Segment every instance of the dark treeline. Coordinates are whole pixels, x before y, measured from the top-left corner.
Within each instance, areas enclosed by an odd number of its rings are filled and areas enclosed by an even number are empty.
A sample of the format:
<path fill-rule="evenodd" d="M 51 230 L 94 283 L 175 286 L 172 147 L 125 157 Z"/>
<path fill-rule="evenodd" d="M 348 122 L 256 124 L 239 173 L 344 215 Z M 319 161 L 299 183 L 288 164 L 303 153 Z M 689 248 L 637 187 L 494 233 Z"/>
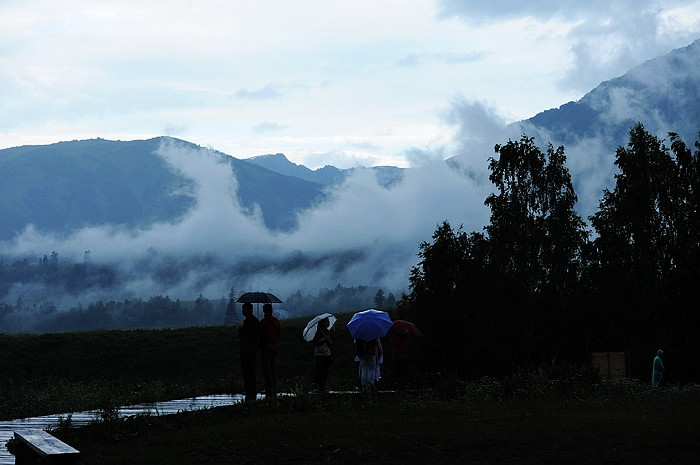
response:
<path fill-rule="evenodd" d="M 0 303 L 0 322 L 3 332 L 36 332 L 75 331 L 99 329 L 118 329 L 180 327 L 223 324 L 228 302 L 224 299 L 212 301 L 200 295 L 195 302 L 184 303 L 179 300 L 172 300 L 166 296 L 154 296 L 147 300 L 138 299 L 128 299 L 121 301 L 97 301 L 84 306 L 80 304 L 68 310 L 58 311 L 52 302 L 44 302 L 38 307 L 18 307 Z"/>
<path fill-rule="evenodd" d="M 376 287 L 364 286 L 346 287 L 338 284 L 332 289 L 320 289 L 317 296 L 303 295 L 300 290 L 287 298 L 285 306 L 294 310 L 294 315 L 309 315 L 326 312 L 329 308 L 338 313 L 359 311 L 372 306 L 383 309 L 395 307 L 396 297 L 391 293 L 386 297 L 383 290 Z"/>
<path fill-rule="evenodd" d="M 653 356 L 660 347 L 665 353 L 669 381 L 697 381 L 700 377 L 697 337 L 700 332 L 698 301 L 700 289 L 700 143 L 696 142 L 694 152 L 673 133 L 669 134 L 670 147 L 638 124 L 629 131 L 629 144 L 617 150 L 615 164 L 619 170 L 613 191 L 605 190 L 597 212 L 589 218 L 593 231 L 574 210 L 577 199 L 565 161 L 564 148 L 550 145 L 544 153 L 528 136 L 495 147 L 496 156 L 489 159 L 490 179 L 496 191 L 484 201 L 491 210 L 490 222 L 483 231 L 468 233 L 445 222 L 438 226 L 431 241 L 420 244 L 420 261 L 410 275 L 410 294 L 403 296 L 398 305 L 399 316 L 416 321 L 424 332 L 438 337 L 424 338 L 423 363 L 443 372 L 454 372 L 469 376 L 508 373 L 519 369 L 536 370 L 584 364 L 591 352 L 628 351 L 632 377 L 649 380 Z"/>
<path fill-rule="evenodd" d="M 396 316 L 417 322 L 426 335 L 415 354 L 427 369 L 473 377 L 585 363 L 591 352 L 627 351 L 633 377 L 649 379 L 652 358 L 660 347 L 665 351 L 669 381 L 697 381 L 700 376 L 700 355 L 696 338 L 700 331 L 700 315 L 697 309 L 700 290 L 700 142 L 691 148 L 671 132 L 668 145 L 638 124 L 629 131 L 629 143 L 616 151 L 615 188 L 604 191 L 597 212 L 585 221 L 574 210 L 577 201 L 563 147 L 541 149 L 527 136 L 495 147 L 496 155 L 489 159 L 490 180 L 496 189 L 484 202 L 491 210 L 490 222 L 482 231 L 466 232 L 445 222 L 438 226 L 430 242 L 420 243 L 419 264 L 410 271 L 410 292 L 396 303 Z M 192 304 L 157 295 L 148 300 L 100 301 L 61 310 L 51 301 L 29 304 L 22 301 L 0 303 L 0 332 L 175 327 L 237 322 L 241 315 L 232 302 L 236 296 L 232 288 L 229 296 L 209 300 L 202 295 Z M 55 253 L 35 261 L 0 261 L 0 301 L 17 283 L 79 293 L 91 289 L 117 289 L 124 278 L 116 268 L 89 263 L 63 264 Z M 344 312 L 370 307 L 393 308 L 394 296 L 374 287 L 344 287 L 340 285 L 311 296 L 298 292 L 283 299 L 295 317 L 327 311 Z M 160 266 L 152 273 L 160 279 L 178 280 L 171 274 L 185 272 L 178 266 Z"/>
<path fill-rule="evenodd" d="M 146 300 L 139 298 L 91 302 L 85 306 L 80 303 L 68 309 L 58 309 L 53 301 L 43 301 L 38 304 L 26 305 L 21 297 L 15 304 L 0 303 L 0 332 L 34 332 L 75 331 L 99 329 L 123 329 L 172 328 L 210 325 L 235 324 L 242 321 L 240 305 L 234 302 L 238 295 L 232 287 L 228 296 L 211 300 L 200 294 L 195 301 L 172 300 L 169 296 L 154 296 Z M 343 312 L 355 311 L 373 306 L 383 308 L 393 307 L 396 303 L 394 295 L 390 293 L 387 298 L 382 289 L 366 286 L 346 287 L 339 284 L 331 289 L 321 289 L 316 296 L 303 294 L 299 290 L 284 300 L 284 304 L 277 305 L 278 309 L 285 308 L 285 313 L 277 313 L 282 317 L 297 317 L 326 311 Z M 78 266 L 59 265 L 56 252 L 49 259 L 41 258 L 37 264 L 31 265 L 25 260 L 17 261 L 7 265 L 0 264 L 6 282 L 18 278 L 14 272 L 19 269 L 25 275 L 27 282 L 37 283 L 45 273 L 44 268 L 50 262 L 55 270 L 46 276 L 60 276 L 68 281 L 72 281 L 70 270 L 79 270 L 80 277 L 90 282 L 90 287 L 99 276 L 112 274 L 108 266 L 102 265 L 82 264 Z"/>

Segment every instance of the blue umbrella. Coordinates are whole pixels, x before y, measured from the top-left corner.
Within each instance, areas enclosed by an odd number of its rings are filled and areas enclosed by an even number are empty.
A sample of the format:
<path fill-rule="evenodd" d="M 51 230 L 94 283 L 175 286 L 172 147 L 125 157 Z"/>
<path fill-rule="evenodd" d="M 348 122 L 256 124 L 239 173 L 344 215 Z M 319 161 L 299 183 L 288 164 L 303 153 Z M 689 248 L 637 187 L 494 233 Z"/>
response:
<path fill-rule="evenodd" d="M 381 311 L 374 309 L 368 309 L 354 314 L 347 326 L 351 334 L 354 338 L 369 341 L 385 336 L 393 324 L 393 323 L 387 312 Z"/>

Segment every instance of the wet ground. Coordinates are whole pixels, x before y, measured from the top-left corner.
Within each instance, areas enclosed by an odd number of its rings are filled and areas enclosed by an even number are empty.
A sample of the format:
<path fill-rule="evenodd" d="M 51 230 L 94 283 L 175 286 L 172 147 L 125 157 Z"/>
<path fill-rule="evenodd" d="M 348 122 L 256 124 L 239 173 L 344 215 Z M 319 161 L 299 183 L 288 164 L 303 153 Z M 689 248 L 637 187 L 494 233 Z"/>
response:
<path fill-rule="evenodd" d="M 21 419 L 0 422 L 0 465 L 9 465 L 15 463 L 15 457 L 6 449 L 6 443 L 14 436 L 14 432 L 29 429 L 44 429 L 56 427 L 60 421 L 66 421 L 70 414 L 71 425 L 77 427 L 84 426 L 95 421 L 100 418 L 100 411 L 92 411 L 68 413 Z M 231 405 L 242 401 L 245 396 L 238 394 L 220 394 L 179 400 L 130 406 L 120 408 L 118 413 L 120 417 L 127 417 L 148 412 L 153 415 L 167 415 L 181 412 L 221 406 Z"/>

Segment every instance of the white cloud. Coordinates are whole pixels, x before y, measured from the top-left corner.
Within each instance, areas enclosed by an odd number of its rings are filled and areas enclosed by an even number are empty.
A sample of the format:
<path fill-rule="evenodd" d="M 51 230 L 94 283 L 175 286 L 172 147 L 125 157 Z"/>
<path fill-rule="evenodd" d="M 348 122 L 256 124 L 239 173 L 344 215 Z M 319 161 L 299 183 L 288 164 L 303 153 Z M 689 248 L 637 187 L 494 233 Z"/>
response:
<path fill-rule="evenodd" d="M 469 126 L 491 132 L 491 115 L 508 124 L 578 98 L 599 83 L 623 73 L 636 64 L 689 43 L 700 35 L 700 1 L 585 2 L 565 1 L 522 2 L 513 0 L 490 2 L 443 0 L 362 0 L 346 3 L 311 0 L 303 3 L 278 0 L 252 2 L 163 0 L 39 1 L 7 1 L 0 3 L 0 147 L 98 137 L 126 140 L 171 134 L 240 158 L 269 153 L 284 153 L 292 161 L 315 168 L 334 163 L 343 168 L 376 164 L 406 166 L 428 154 L 448 157 L 465 147 L 462 139 L 456 148 L 451 141 L 465 136 L 463 123 L 446 124 L 443 114 L 454 111 L 455 94 L 467 102 L 481 102 L 490 115 L 469 114 Z M 470 131 L 469 144 L 487 134 Z"/>
<path fill-rule="evenodd" d="M 567 29 L 559 39 L 568 47 L 567 55 L 559 55 L 560 66 L 564 65 L 566 72 L 557 83 L 564 88 L 587 92 L 602 81 L 618 76 L 644 61 L 689 44 L 700 36 L 700 2 L 675 0 L 660 2 L 656 0 L 626 0 L 613 2 L 598 0 L 588 2 L 551 0 L 535 2 L 523 2 L 512 0 L 481 2 L 450 0 L 439 0 L 438 5 L 439 16 L 445 18 L 457 18 L 470 24 L 497 24 L 507 20 L 530 18 L 546 30 L 553 24 L 563 25 Z M 533 47 L 531 57 L 539 51 Z"/>
<path fill-rule="evenodd" d="M 480 230 L 489 218 L 483 203 L 486 194 L 484 187 L 450 169 L 440 159 L 405 174 L 404 180 L 388 189 L 379 186 L 373 171 L 360 169 L 343 184 L 333 189 L 329 200 L 300 215 L 298 230 L 288 233 L 272 233 L 265 228 L 260 217 L 246 215 L 236 201 L 237 182 L 229 166 L 220 162 L 213 152 L 204 149 L 194 150 L 175 144 L 163 145 L 159 152 L 171 167 L 194 181 L 197 206 L 177 224 L 161 223 L 139 230 L 128 230 L 114 226 L 85 228 L 67 237 L 43 234 L 31 228 L 11 243 L 0 243 L 0 253 L 39 256 L 55 249 L 62 259 L 81 261 L 85 250 L 90 250 L 91 262 L 118 265 L 128 278 L 116 288 L 100 290 L 109 299 L 161 294 L 176 298 L 191 298 L 204 291 L 213 298 L 226 294 L 233 282 L 237 289 L 267 289 L 273 286 L 281 295 L 289 295 L 299 289 L 309 292 L 341 283 L 346 286 L 377 285 L 393 292 L 407 290 L 409 269 L 417 262 L 418 245 L 431 237 L 437 225 L 446 219 L 456 227 L 463 224 L 466 230 Z M 171 271 L 176 278 L 160 279 L 141 264 L 145 257 L 173 263 Z"/>
<path fill-rule="evenodd" d="M 251 129 L 253 133 L 261 133 L 276 132 L 281 131 L 287 129 L 287 126 L 278 123 L 266 121 L 255 126 Z"/>

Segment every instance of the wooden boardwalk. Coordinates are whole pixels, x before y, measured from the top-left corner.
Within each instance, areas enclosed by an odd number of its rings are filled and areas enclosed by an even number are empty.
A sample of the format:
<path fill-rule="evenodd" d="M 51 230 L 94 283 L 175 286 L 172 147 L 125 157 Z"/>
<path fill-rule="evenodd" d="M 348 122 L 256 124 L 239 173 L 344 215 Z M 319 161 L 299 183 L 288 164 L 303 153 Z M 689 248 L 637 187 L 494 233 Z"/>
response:
<path fill-rule="evenodd" d="M 15 457 L 6 449 L 6 444 L 13 436 L 15 431 L 21 431 L 29 429 L 44 429 L 56 427 L 61 420 L 65 420 L 71 415 L 71 424 L 76 427 L 84 426 L 97 420 L 100 416 L 99 411 L 92 411 L 68 413 L 21 419 L 5 421 L 0 422 L 0 465 L 10 465 L 15 463 Z M 145 413 L 149 413 L 153 415 L 167 415 L 182 412 L 229 405 L 241 402 L 245 396 L 238 394 L 222 394 L 206 396 L 148 404 L 135 405 L 119 408 L 119 417 L 127 417 Z"/>

